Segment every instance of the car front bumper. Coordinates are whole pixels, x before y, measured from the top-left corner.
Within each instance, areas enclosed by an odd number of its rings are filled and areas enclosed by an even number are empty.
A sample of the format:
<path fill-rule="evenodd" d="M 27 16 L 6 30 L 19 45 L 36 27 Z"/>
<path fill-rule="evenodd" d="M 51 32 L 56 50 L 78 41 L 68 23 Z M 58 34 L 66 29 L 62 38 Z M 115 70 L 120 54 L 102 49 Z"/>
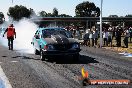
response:
<path fill-rule="evenodd" d="M 43 51 L 43 55 L 48 56 L 61 56 L 70 55 L 74 55 L 78 54 L 81 50 L 82 49 L 72 49 L 74 50 L 69 50 L 63 51 L 55 50 L 51 51 L 41 50 Z"/>

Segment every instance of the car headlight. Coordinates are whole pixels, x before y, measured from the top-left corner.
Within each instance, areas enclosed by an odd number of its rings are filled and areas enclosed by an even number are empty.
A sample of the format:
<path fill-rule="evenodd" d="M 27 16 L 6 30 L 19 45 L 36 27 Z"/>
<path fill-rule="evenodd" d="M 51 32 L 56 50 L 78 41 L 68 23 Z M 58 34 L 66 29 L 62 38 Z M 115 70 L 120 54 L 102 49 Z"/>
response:
<path fill-rule="evenodd" d="M 79 44 L 74 44 L 73 43 L 72 48 L 80 48 Z"/>
<path fill-rule="evenodd" d="M 52 45 L 47 45 L 43 47 L 45 48 L 43 49 L 50 50 L 54 50 L 54 46 Z"/>

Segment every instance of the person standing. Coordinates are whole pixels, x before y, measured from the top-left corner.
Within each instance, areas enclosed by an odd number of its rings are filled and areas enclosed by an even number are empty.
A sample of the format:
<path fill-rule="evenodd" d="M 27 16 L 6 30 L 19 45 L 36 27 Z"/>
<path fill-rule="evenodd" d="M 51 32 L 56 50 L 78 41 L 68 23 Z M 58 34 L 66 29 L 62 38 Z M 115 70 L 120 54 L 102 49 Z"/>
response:
<path fill-rule="evenodd" d="M 132 41 L 131 42 L 132 39 L 132 27 L 129 28 L 130 38 L 130 44 Z"/>
<path fill-rule="evenodd" d="M 128 48 L 128 39 L 130 35 L 129 32 L 129 30 L 125 30 L 125 31 L 124 35 L 125 33 L 124 41 L 123 39 L 125 46 L 125 48 Z"/>
<path fill-rule="evenodd" d="M 116 33 L 116 37 L 117 45 L 116 43 L 117 47 L 121 47 L 121 35 L 122 35 L 121 31 L 119 27 L 117 27 Z"/>
<path fill-rule="evenodd" d="M 104 46 L 108 46 L 108 33 L 106 29 L 105 29 L 103 33 Z"/>
<path fill-rule="evenodd" d="M 3 35 L 4 38 L 4 34 L 7 32 L 8 45 L 9 49 L 9 50 L 13 50 L 13 46 L 14 34 L 16 39 L 16 34 L 15 29 L 13 25 L 14 24 L 10 24 L 10 25 L 5 31 Z"/>
<path fill-rule="evenodd" d="M 92 47 L 94 46 L 94 41 L 93 34 L 93 30 L 91 28 L 89 34 L 89 39 L 91 44 L 89 44 L 93 46 Z"/>
<path fill-rule="evenodd" d="M 93 32 L 94 40 L 94 45 L 97 46 L 98 40 L 98 30 L 95 28 Z"/>
<path fill-rule="evenodd" d="M 108 32 L 108 45 L 109 43 L 112 48 L 112 38 L 113 37 L 112 33 L 113 35 L 112 31 L 112 27 L 109 27 Z"/>
<path fill-rule="evenodd" d="M 83 37 L 83 45 L 84 45 L 88 46 L 89 44 L 89 29 L 87 29 L 86 32 Z"/>

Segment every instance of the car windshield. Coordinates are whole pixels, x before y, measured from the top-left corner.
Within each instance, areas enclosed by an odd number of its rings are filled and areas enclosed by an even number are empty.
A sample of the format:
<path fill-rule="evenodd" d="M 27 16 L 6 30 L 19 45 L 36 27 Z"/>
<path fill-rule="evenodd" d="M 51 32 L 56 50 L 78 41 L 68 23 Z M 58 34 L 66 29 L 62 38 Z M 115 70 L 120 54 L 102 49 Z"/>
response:
<path fill-rule="evenodd" d="M 59 34 L 63 35 L 68 38 L 72 38 L 72 37 L 71 33 L 67 31 L 62 29 L 62 30 L 49 29 L 46 29 L 42 31 L 43 35 L 43 38 L 51 38 L 51 35 L 61 35 Z"/>

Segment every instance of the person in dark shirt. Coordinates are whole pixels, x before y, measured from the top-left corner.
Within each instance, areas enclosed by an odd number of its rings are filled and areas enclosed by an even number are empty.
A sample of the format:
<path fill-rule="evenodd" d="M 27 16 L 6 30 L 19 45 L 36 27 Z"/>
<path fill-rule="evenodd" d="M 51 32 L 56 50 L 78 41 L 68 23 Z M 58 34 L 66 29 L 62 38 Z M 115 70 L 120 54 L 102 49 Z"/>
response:
<path fill-rule="evenodd" d="M 116 37 L 117 45 L 116 43 L 117 47 L 121 47 L 121 34 L 122 36 L 121 29 L 119 28 L 117 28 L 116 33 Z"/>

